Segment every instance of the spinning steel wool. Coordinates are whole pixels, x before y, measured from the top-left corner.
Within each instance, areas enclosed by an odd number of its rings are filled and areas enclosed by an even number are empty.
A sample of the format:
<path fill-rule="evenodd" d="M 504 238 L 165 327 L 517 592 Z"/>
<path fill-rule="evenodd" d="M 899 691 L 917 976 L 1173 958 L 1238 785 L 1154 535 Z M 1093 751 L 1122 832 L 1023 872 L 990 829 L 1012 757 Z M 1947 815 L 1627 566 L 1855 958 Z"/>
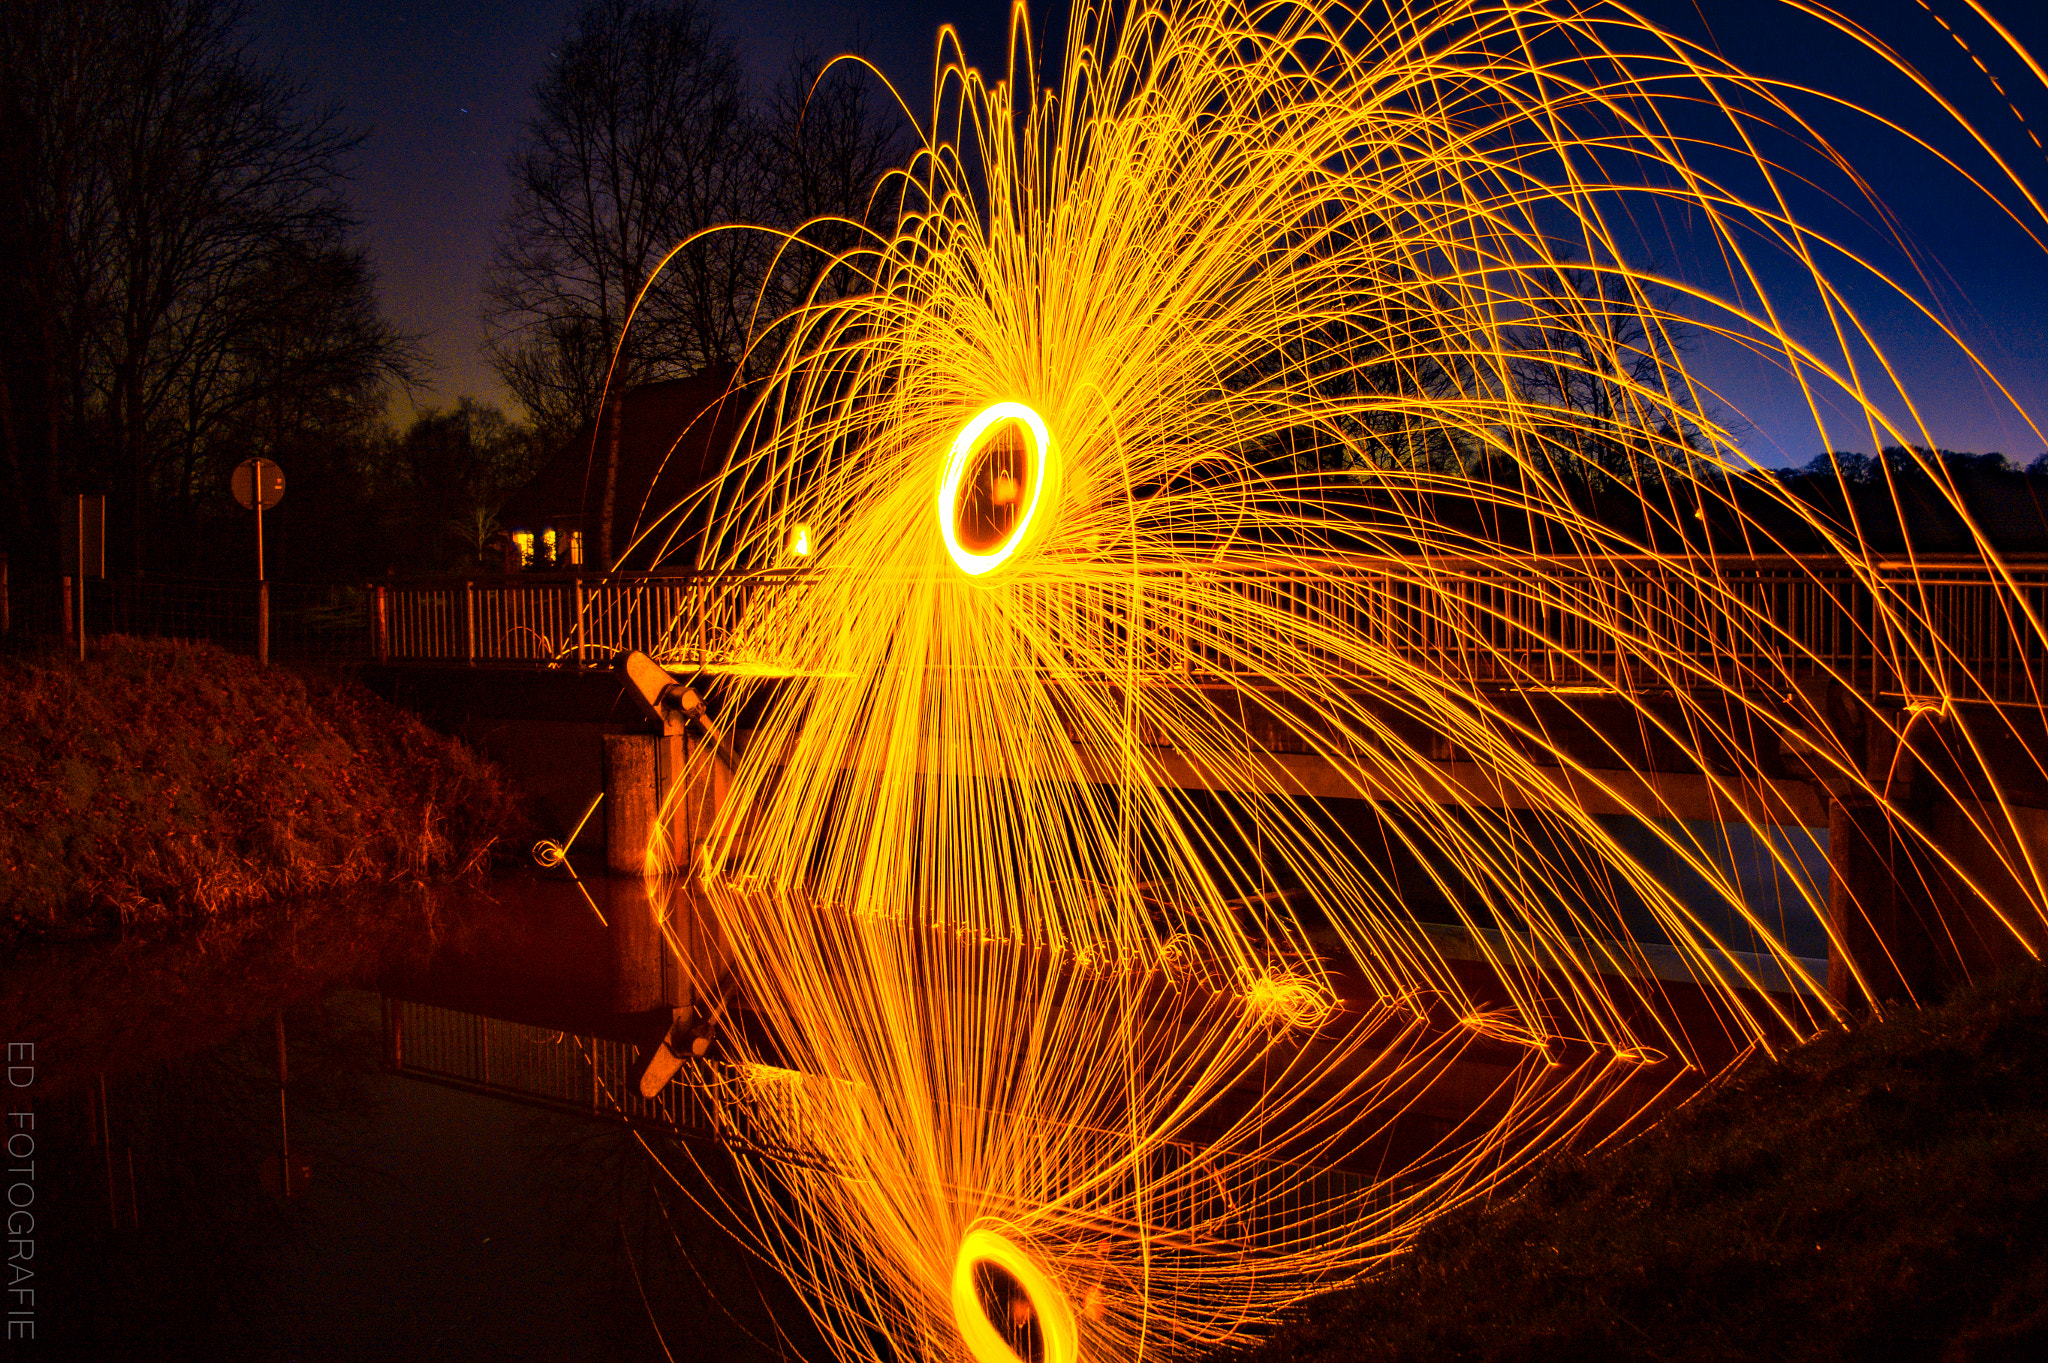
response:
<path fill-rule="evenodd" d="M 1876 553 L 1856 525 L 1750 466 L 1682 353 L 1693 336 L 1747 347 L 1890 446 L 1934 443 L 1888 415 L 1903 394 L 1831 271 L 1872 272 L 1787 207 L 1795 136 L 1823 169 L 1831 156 L 1785 90 L 1617 7 L 1483 0 L 1363 7 L 1199 1 L 1072 11 L 1064 62 L 1042 85 L 1019 11 L 1006 81 L 947 58 L 917 160 L 885 185 L 890 228 L 838 261 L 870 286 L 780 318 L 759 343 L 774 359 L 694 560 L 710 572 L 802 569 L 753 601 L 717 655 L 663 660 L 725 675 L 723 713 L 755 715 L 724 806 L 701 841 L 650 850 L 650 868 L 701 879 L 698 991 L 734 1010 L 724 1054 L 762 1080 L 732 1090 L 733 1119 L 762 1134 L 739 1220 L 816 1299 L 845 1357 L 1130 1358 L 1211 1344 L 1396 1245 L 1427 1217 L 1739 1048 L 1802 1039 L 1890 977 L 1916 988 L 1876 890 L 1820 881 L 1789 836 L 1761 836 L 1791 906 L 1757 904 L 1731 864 L 1724 829 L 1812 825 L 1814 789 L 1945 917 L 1929 933 L 2017 948 L 2040 932 L 2045 897 L 2019 787 L 2039 777 L 2039 597 L 1981 535 L 1944 467 L 1915 455 L 1882 473 L 1931 487 L 1976 536 L 1960 561 Z M 1681 212 L 1734 273 L 1721 292 L 1633 265 L 1626 223 Z M 1959 644 L 1938 583 L 1966 580 L 1996 646 Z M 1464 1121 L 1420 1122 L 1418 1103 L 1484 1071 Z M 1823 928 L 1842 963 L 1834 999 L 1787 924 Z M 1425 898 L 1479 959 L 1459 964 L 1417 915 Z M 1790 294 L 1831 320 L 1826 345 L 1788 330 Z M 2038 231 L 2040 210 L 2016 178 L 2001 190 Z M 1372 1176 L 1326 1187 L 1310 1171 L 1334 1163 Z"/>

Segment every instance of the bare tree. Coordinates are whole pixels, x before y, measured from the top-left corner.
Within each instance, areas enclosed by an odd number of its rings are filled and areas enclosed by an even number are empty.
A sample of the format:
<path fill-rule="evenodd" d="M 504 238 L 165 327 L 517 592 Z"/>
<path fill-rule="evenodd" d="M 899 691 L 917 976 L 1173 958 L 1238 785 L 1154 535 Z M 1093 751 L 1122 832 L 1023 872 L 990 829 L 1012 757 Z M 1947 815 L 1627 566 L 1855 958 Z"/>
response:
<path fill-rule="evenodd" d="M 657 279 L 627 335 L 623 324 L 642 285 L 670 250 L 700 230 L 759 217 L 759 182 L 752 153 L 758 129 L 734 47 L 697 3 L 591 0 L 577 14 L 535 93 L 537 110 L 509 167 L 515 188 L 487 284 L 488 353 L 500 375 L 542 430 L 560 438 L 593 414 L 616 346 L 615 388 L 686 374 L 739 355 L 746 333 L 752 282 L 759 277 L 765 244 L 754 232 L 719 232 L 687 248 Z"/>
<path fill-rule="evenodd" d="M 342 193 L 347 159 L 361 140 L 332 109 L 308 109 L 301 86 L 251 57 L 240 39 L 241 10 L 232 0 L 11 0 L 0 20 L 0 163 L 27 170 L 23 200 L 0 209 L 5 235 L 26 248 L 0 265 L 9 297 L 43 311 L 0 317 L 8 363 L 6 410 L 34 418 L 10 423 L 7 445 L 21 506 L 39 502 L 49 516 L 63 480 L 109 491 L 133 569 L 148 562 L 148 531 L 166 499 L 187 498 L 205 450 L 244 432 L 261 406 L 276 429 L 293 403 L 365 392 L 418 371 L 418 350 L 375 316 L 374 277 L 348 243 L 357 224 Z M 307 387 L 313 376 L 339 389 L 319 395 Z"/>
<path fill-rule="evenodd" d="M 99 111 L 109 97 L 103 33 L 78 6 L 11 3 L 0 7 L 0 182 L 10 187 L 0 199 L 0 378 L 0 442 L 4 444 L 9 542 L 16 552 L 31 544 L 54 553 L 56 501 L 66 472 L 58 451 L 84 423 L 87 402 L 85 344 L 99 318 L 92 245 L 103 236 L 104 178 Z"/>
<path fill-rule="evenodd" d="M 908 158 L 908 127 L 897 104 L 881 95 L 865 68 L 850 60 L 828 65 L 815 52 L 801 50 L 793 55 L 765 103 L 759 165 L 770 224 L 801 229 L 805 249 L 785 251 L 765 296 L 764 311 L 770 318 L 805 300 L 815 285 L 823 298 L 844 296 L 863 290 L 865 279 L 842 259 L 865 244 L 861 225 L 876 217 L 891 218 L 894 205 L 873 200 L 884 174 Z"/>
<path fill-rule="evenodd" d="M 491 362 L 538 427 L 559 440 L 592 418 L 616 350 L 613 391 L 738 361 L 758 328 L 804 298 L 830 261 L 859 242 L 856 228 L 822 221 L 805 233 L 807 245 L 787 252 L 771 233 L 736 229 L 702 236 L 665 267 L 624 335 L 625 314 L 653 270 L 679 243 L 720 224 L 788 228 L 826 217 L 861 222 L 878 179 L 905 152 L 902 117 L 853 63 L 831 67 L 808 51 L 795 54 L 778 83 L 760 100 L 749 93 L 735 48 L 696 0 L 591 0 L 576 16 L 536 94 L 538 110 L 509 166 L 515 190 L 492 267 L 486 305 Z M 823 282 L 828 295 L 864 287 L 856 271 L 841 267 Z"/>
<path fill-rule="evenodd" d="M 1663 485 L 1668 474 L 1688 469 L 1704 425 L 1718 414 L 1701 410 L 1699 395 L 1689 387 L 1676 360 L 1694 343 L 1691 330 L 1673 317 L 1659 315 L 1613 273 L 1561 268 L 1548 292 L 1530 302 L 1537 320 L 1511 333 L 1515 349 L 1508 372 L 1523 392 L 1558 413 L 1558 420 L 1544 431 L 1544 454 L 1567 478 L 1583 481 L 1601 474 L 1637 489 Z"/>
<path fill-rule="evenodd" d="M 169 375 L 172 391 L 156 424 L 155 440 L 167 456 L 157 478 L 159 499 L 180 509 L 188 520 L 201 518 L 201 500 L 220 486 L 234 464 L 259 453 L 292 465 L 321 460 L 316 444 L 342 444 L 379 423 L 389 383 L 412 384 L 426 362 L 414 339 L 397 331 L 377 308 L 375 273 L 363 252 L 343 246 L 285 241 L 276 245 L 269 260 L 244 272 L 195 316 L 177 319 L 191 345 L 190 358 Z"/>
<path fill-rule="evenodd" d="M 404 545 L 412 567 L 473 569 L 486 561 L 488 548 L 503 528 L 497 516 L 507 497 L 534 476 L 546 451 L 531 428 L 511 421 L 494 406 L 465 396 L 451 410 L 422 409 L 402 435 L 393 435 L 379 465 L 377 495 L 390 539 Z"/>

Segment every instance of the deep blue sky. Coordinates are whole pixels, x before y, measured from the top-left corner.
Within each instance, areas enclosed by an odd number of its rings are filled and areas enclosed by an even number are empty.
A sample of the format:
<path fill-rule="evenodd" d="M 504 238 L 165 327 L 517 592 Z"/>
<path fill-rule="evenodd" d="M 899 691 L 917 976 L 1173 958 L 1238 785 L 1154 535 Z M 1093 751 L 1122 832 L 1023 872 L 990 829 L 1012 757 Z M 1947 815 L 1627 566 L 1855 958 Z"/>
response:
<path fill-rule="evenodd" d="M 384 280 L 385 309 L 401 327 L 424 333 L 438 368 L 421 402 L 444 405 L 467 393 L 506 404 L 504 391 L 477 354 L 480 278 L 508 192 L 503 165 L 531 108 L 529 96 L 574 5 L 570 0 L 371 0 L 367 3 L 250 0 L 247 26 L 260 51 L 278 56 L 320 97 L 339 100 L 349 120 L 372 130 L 358 161 L 354 196 Z M 1931 268 L 1932 295 L 1948 320 L 2048 425 L 2048 256 L 1922 154 L 1867 124 L 1836 118 L 1822 126 L 1875 186 Z M 797 44 L 834 52 L 858 43 L 913 98 L 928 92 L 936 32 L 947 21 L 963 31 L 971 59 L 988 71 L 1001 66 L 1007 9 L 999 0 L 915 0 L 876 9 L 806 0 L 763 0 L 749 7 L 725 2 L 722 13 L 758 76 L 769 79 Z M 2021 118 L 2048 142 L 2048 96 L 2013 58 L 1999 58 L 1991 33 L 1957 0 L 1835 0 L 1844 10 L 1901 49 L 1984 129 L 2040 194 L 2048 189 L 2048 160 L 2029 142 Z M 1941 129 L 1935 106 L 1815 25 L 1766 0 L 1639 0 L 1639 7 L 1672 28 L 1714 40 L 1738 65 L 1870 103 L 1917 130 Z M 1851 300 L 1870 310 L 1893 357 L 1901 362 L 1939 444 L 2030 458 L 2045 446 L 1913 318 L 1864 287 Z M 1764 463 L 1806 460 L 1821 444 L 1796 392 L 1757 362 L 1703 350 L 1698 366 L 1757 426 L 1748 448 Z M 2048 62 L 2048 20 L 2035 0 L 1987 0 L 1988 7 Z M 1643 225 L 1662 268 L 1704 273 L 1713 264 L 1692 259 L 1683 225 Z M 1798 206 L 1804 217 L 1882 250 L 1864 224 L 1817 198 Z M 2019 119 L 1934 17 L 1939 14 L 1972 44 L 2018 106 Z M 1868 449 L 1867 434 L 1830 430 L 1835 448 Z M 1819 314 L 1791 316 L 1795 328 L 1819 325 Z M 1944 131 L 1942 147 L 1977 156 Z M 1906 267 L 1895 251 L 1884 264 Z"/>

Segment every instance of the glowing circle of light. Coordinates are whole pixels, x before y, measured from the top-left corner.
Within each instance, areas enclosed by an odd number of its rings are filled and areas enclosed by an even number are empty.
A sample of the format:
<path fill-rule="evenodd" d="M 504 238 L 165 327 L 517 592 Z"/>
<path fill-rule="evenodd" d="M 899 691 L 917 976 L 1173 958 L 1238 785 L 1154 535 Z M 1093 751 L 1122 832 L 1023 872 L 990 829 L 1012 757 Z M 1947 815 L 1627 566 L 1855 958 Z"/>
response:
<path fill-rule="evenodd" d="M 942 537 L 954 562 L 971 577 L 986 574 L 1008 559 L 1023 540 L 1033 522 L 1041 500 L 1050 463 L 1050 435 L 1044 420 L 1034 409 L 1022 403 L 1007 400 L 988 407 L 971 419 L 954 438 L 937 497 L 936 508 Z M 975 553 L 961 544 L 955 522 L 961 484 L 981 446 L 982 436 L 1004 421 L 1016 421 L 1030 431 L 1034 448 L 1028 500 L 1022 515 L 1002 542 L 989 553 Z"/>
<path fill-rule="evenodd" d="M 1858 506 L 1842 467 L 1796 486 L 1745 454 L 1681 343 L 1729 344 L 1857 416 L 1875 443 L 1932 447 L 1865 378 L 1875 333 L 1826 323 L 1806 337 L 1780 317 L 1846 317 L 1847 277 L 1915 297 L 1861 258 L 1810 252 L 1827 225 L 1793 221 L 1780 196 L 1782 150 L 1849 204 L 1865 190 L 1833 150 L 1811 142 L 1797 93 L 1614 8 L 1529 0 L 1441 0 L 1363 11 L 1326 0 L 1122 0 L 1076 9 L 1059 67 L 983 77 L 948 45 L 934 73 L 962 114 L 931 122 L 864 244 L 830 261 L 870 283 L 818 290 L 758 340 L 781 348 L 734 443 L 694 565 L 713 579 L 816 564 L 748 594 L 724 639 L 724 713 L 753 717 L 682 893 L 693 990 L 749 1002 L 750 1024 L 720 1036 L 729 1057 L 808 1075 L 780 1108 L 745 1090 L 733 1122 L 775 1121 L 804 1159 L 733 1149 L 746 1192 L 728 1216 L 799 1288 L 841 1363 L 955 1360 L 1178 1358 L 1260 1327 L 1316 1286 L 1354 1276 L 1566 1140 L 1627 1127 L 1749 1047 L 1774 1054 L 1844 1016 L 1792 936 L 1833 916 L 1800 816 L 1780 750 L 1852 793 L 1933 864 L 1946 857 L 1844 733 L 1901 733 L 1909 719 L 1865 692 L 1820 694 L 1799 678 L 1834 652 L 1797 611 L 1757 603 L 1733 542 L 1820 545 L 1788 571 L 1827 600 L 1849 579 L 1878 604 L 1845 636 L 1847 669 L 1946 637 L 1922 589 L 1834 508 Z M 1966 518 L 1991 604 L 2020 651 L 2048 636 L 1934 455 L 1868 469 L 1881 507 L 1909 475 Z M 1515 1058 L 1461 1126 L 1411 1147 L 1411 1096 L 1495 1047 Z M 1652 272 L 1628 222 L 1680 203 L 1701 226 L 1699 267 Z M 1742 786 L 1741 820 L 1693 824 L 1654 752 Z M 1440 952 L 1403 883 L 1412 857 L 1481 960 Z M 1367 1174 L 1304 1185 L 1293 1171 L 1389 1148 L 1416 1152 Z M 1970 844 L 2022 866 L 2026 831 L 1994 814 L 1989 803 Z M 1614 739 L 1615 776 L 1586 787 L 1583 746 L 1546 717 Z M 2048 924 L 2048 893 L 2013 880 L 2009 927 Z M 1754 845 L 1778 880 L 1767 913 L 1736 869 Z M 1959 644 L 1926 675 L 1983 694 Z M 1692 981 L 1668 990 L 1644 953 L 1671 942 Z M 936 492 L 940 535 L 966 582 L 952 582 L 917 508 Z M 791 560 L 791 519 L 817 531 L 812 559 Z M 1449 775 L 1454 754 L 1488 775 L 1482 792 Z M 1702 922 L 1695 883 L 1729 916 Z M 1648 837 L 1619 836 L 1607 802 Z"/>
<path fill-rule="evenodd" d="M 997 1231 L 981 1228 L 970 1231 L 962 1242 L 956 1258 L 951 1287 L 952 1309 L 964 1344 L 975 1363 L 1023 1363 L 985 1315 L 975 1281 L 975 1268 L 984 1263 L 1007 1272 L 1020 1286 L 1036 1314 L 1042 1346 L 1042 1363 L 1079 1363 L 1079 1341 L 1073 1312 L 1064 1292 L 1023 1248 Z"/>

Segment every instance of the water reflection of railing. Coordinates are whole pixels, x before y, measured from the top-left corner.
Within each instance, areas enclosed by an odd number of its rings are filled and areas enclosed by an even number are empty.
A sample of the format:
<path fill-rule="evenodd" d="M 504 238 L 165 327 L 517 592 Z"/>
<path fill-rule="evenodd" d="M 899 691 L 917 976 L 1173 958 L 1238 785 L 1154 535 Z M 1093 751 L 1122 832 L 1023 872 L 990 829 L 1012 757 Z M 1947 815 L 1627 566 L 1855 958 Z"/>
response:
<path fill-rule="evenodd" d="M 724 1139 L 709 1092 L 701 1086 L 670 1084 L 655 1099 L 642 1098 L 638 1090 L 642 1056 L 634 1045 L 609 1038 L 575 1033 L 388 997 L 382 1010 L 386 1067 L 397 1072 L 568 1114 L 600 1117 L 692 1137 Z"/>
<path fill-rule="evenodd" d="M 790 1164 L 860 1176 L 844 1159 L 844 1143 L 858 1139 L 867 1102 L 857 1085 L 788 1070 L 692 1061 L 652 1100 L 639 1094 L 641 1051 L 629 1043 L 388 997 L 382 1004 L 385 1066 L 395 1073 L 538 1108 L 716 1144 Z M 1335 1232 L 1346 1222 L 1388 1211 L 1395 1193 L 1390 1185 L 1347 1170 L 1285 1160 L 1219 1157 L 1197 1144 L 1155 1141 L 1138 1161 L 1129 1159 L 1129 1132 L 1064 1126 L 1039 1138 L 1011 1127 L 1009 1137 L 1017 1158 L 1051 1161 L 1025 1182 L 1075 1190 L 1076 1205 L 1111 1226 L 1139 1205 L 1163 1252 L 1194 1251 L 1223 1244 L 1257 1252 Z M 977 1114 L 962 1110 L 956 1120 L 975 1121 Z"/>
<path fill-rule="evenodd" d="M 1036 618 L 1059 655 L 1046 665 L 1162 676 L 1279 677 L 1308 673 L 1331 680 L 1394 663 L 1481 684 L 1557 686 L 1697 686 L 1782 690 L 1787 675 L 1830 672 L 1869 694 L 2029 697 L 2048 680 L 2048 650 L 2028 619 L 2048 618 L 2048 560 L 2009 560 L 2006 579 L 1980 559 L 1958 556 L 1866 563 L 1814 556 L 1578 557 L 1504 555 L 1496 558 L 1357 558 L 1305 564 L 1246 563 L 1144 573 L 1114 586 L 1060 585 L 1020 588 L 1015 603 Z M 762 655 L 760 642 L 744 643 L 743 622 L 773 616 L 777 598 L 817 589 L 818 578 L 789 570 L 751 574 L 493 575 L 380 587 L 374 646 L 388 660 L 531 664 L 600 660 L 633 648 L 680 667 L 761 669 L 799 663 Z"/>

